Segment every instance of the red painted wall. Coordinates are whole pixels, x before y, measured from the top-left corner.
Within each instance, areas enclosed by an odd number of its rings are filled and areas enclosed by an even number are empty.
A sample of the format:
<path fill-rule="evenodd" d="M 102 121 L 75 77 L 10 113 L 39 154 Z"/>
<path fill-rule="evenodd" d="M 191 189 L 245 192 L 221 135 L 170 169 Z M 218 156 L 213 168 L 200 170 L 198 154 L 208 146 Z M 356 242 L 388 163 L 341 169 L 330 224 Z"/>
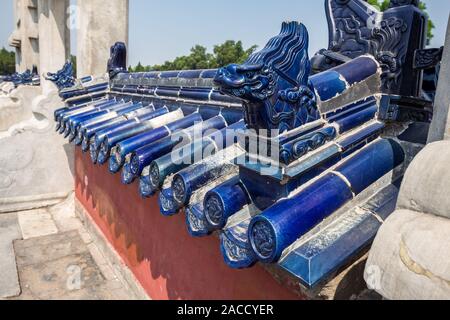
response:
<path fill-rule="evenodd" d="M 275 299 L 298 299 L 298 297 L 276 282 L 271 275 L 259 266 L 246 270 L 234 270 L 225 265 L 219 247 L 219 241 L 217 237 L 195 239 L 188 234 L 183 213 L 168 219 L 160 214 L 156 197 L 144 200 L 139 195 L 136 183 L 129 186 L 122 185 L 119 176 L 110 174 L 106 166 L 93 165 L 88 154 L 83 154 L 77 147 L 75 166 L 76 196 L 99 227 L 107 239 L 114 247 L 152 299 L 158 300 L 169 299 L 180 299 L 184 300 L 195 299 L 250 299 L 254 300 Z"/>

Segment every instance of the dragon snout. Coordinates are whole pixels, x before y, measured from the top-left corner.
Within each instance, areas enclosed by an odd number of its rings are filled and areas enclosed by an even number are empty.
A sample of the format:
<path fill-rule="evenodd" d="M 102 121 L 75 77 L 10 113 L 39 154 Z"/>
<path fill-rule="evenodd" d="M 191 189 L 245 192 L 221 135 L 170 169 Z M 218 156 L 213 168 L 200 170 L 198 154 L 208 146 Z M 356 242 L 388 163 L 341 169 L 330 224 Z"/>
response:
<path fill-rule="evenodd" d="M 214 79 L 214 83 L 218 85 L 220 85 L 222 84 L 225 77 L 226 72 L 225 68 L 219 68 Z"/>
<path fill-rule="evenodd" d="M 224 86 L 233 87 L 233 88 L 242 86 L 245 82 L 245 78 L 237 72 L 237 68 L 240 66 L 233 64 L 228 65 L 228 66 L 220 68 L 217 73 L 215 77 L 214 82 L 219 85 Z"/>

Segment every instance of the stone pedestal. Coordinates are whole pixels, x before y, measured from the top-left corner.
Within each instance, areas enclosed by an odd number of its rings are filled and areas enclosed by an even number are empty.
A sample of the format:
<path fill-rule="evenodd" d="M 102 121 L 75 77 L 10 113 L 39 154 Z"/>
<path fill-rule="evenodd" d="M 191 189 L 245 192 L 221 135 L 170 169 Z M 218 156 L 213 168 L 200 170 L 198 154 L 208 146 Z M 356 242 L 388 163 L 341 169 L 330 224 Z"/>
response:
<path fill-rule="evenodd" d="M 5 124 L 6 133 L 0 136 L 0 148 L 2 152 L 0 156 L 0 213 L 21 210 L 32 209 L 56 203 L 66 198 L 69 193 L 73 191 L 73 147 L 65 142 L 63 138 L 55 133 L 53 126 L 53 111 L 65 105 L 58 95 L 58 91 L 55 85 L 41 77 L 41 87 L 19 87 L 18 91 L 27 89 L 27 91 L 34 89 L 34 94 L 28 97 L 27 101 L 22 102 L 23 107 L 21 112 L 15 112 L 19 115 L 26 114 L 20 122 L 10 126 Z M 69 0 L 38 0 L 39 18 L 40 75 L 59 70 L 69 56 L 70 50 L 70 34 L 66 23 Z"/>
<path fill-rule="evenodd" d="M 450 200 L 448 196 L 450 189 L 450 173 L 447 168 L 450 160 L 450 141 L 440 141 L 429 145 L 416 157 L 408 169 L 403 181 L 397 205 L 397 210 L 388 218 L 380 229 L 372 247 L 365 270 L 365 279 L 369 287 L 375 290 L 384 297 L 391 300 L 444 299 L 450 299 L 450 264 L 447 258 L 450 253 L 448 242 L 450 230 Z"/>
<path fill-rule="evenodd" d="M 77 50 L 78 64 L 77 62 L 78 77 L 93 75 L 100 75 L 106 73 L 107 64 L 110 54 L 110 46 L 119 41 L 128 44 L 128 26 L 129 4 L 129 0 L 111 0 L 107 2 L 99 0 L 78 0 L 79 14 L 78 46 Z"/>
<path fill-rule="evenodd" d="M 446 140 L 450 139 L 450 92 L 448 89 L 448 85 L 450 82 L 450 16 L 447 31 L 445 46 L 441 67 L 434 108 L 434 118 L 430 130 L 428 143 L 436 142 L 442 140 Z"/>

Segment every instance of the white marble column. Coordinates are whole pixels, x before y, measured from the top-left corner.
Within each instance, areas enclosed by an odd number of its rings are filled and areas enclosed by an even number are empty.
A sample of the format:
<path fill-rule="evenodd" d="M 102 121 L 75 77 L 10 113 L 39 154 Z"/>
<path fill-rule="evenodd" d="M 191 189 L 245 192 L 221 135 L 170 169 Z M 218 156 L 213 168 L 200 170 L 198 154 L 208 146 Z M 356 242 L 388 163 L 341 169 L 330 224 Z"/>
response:
<path fill-rule="evenodd" d="M 434 115 L 429 134 L 428 143 L 436 142 L 442 140 L 450 140 L 450 92 L 449 88 L 450 78 L 450 16 L 447 30 L 446 39 L 440 74 L 434 107 Z"/>
<path fill-rule="evenodd" d="M 109 0 L 106 2 L 102 0 L 78 0 L 79 20 L 79 26 L 77 44 L 77 63 L 78 77 L 92 75 L 97 76 L 105 74 L 110 53 L 110 48 L 115 42 L 120 41 L 128 44 L 129 0 Z"/>
<path fill-rule="evenodd" d="M 39 69 L 39 47 L 38 40 L 39 36 L 38 23 L 38 0 L 14 0 L 14 23 L 15 27 L 13 32 L 9 38 L 9 45 L 15 48 L 16 54 L 16 72 L 23 72 L 28 69 L 32 70 L 33 66 L 37 66 Z"/>
<path fill-rule="evenodd" d="M 55 72 L 61 69 L 64 64 L 70 56 L 70 31 L 67 25 L 69 0 L 38 0 L 39 16 L 39 37 L 40 59 L 40 75 L 45 74 L 48 72 Z M 41 83 L 44 96 L 57 88 L 52 84 L 41 77 Z"/>

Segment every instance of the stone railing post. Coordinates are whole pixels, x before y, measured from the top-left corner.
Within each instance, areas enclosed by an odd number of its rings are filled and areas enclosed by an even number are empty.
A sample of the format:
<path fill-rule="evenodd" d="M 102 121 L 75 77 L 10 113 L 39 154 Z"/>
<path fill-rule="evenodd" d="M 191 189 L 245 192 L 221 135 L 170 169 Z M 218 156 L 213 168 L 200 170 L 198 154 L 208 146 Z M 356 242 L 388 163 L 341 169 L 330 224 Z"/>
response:
<path fill-rule="evenodd" d="M 442 61 L 438 85 L 434 107 L 434 115 L 428 139 L 428 143 L 444 140 L 450 140 L 450 91 L 447 89 L 450 82 L 450 16 L 447 30 L 445 46 Z"/>
<path fill-rule="evenodd" d="M 41 75 L 61 69 L 61 68 L 69 57 L 70 53 L 70 31 L 67 26 L 69 0 L 38 0 L 39 16 L 39 37 L 40 59 L 40 73 Z M 43 77 L 41 77 L 42 92 L 45 96 L 51 91 L 57 88 Z"/>
<path fill-rule="evenodd" d="M 15 28 L 8 41 L 11 47 L 15 48 L 16 56 L 16 71 L 21 73 L 27 70 L 27 69 L 32 70 L 35 65 L 39 70 L 39 44 L 38 46 L 39 33 L 37 20 L 38 20 L 38 1 L 14 0 L 14 22 Z"/>
<path fill-rule="evenodd" d="M 106 73 L 107 64 L 110 54 L 110 47 L 117 42 L 121 42 L 128 43 L 129 0 L 110 0 L 107 2 L 99 0 L 78 0 L 79 11 L 79 25 L 77 46 L 77 65 L 78 77 L 93 75 L 101 75 Z"/>

